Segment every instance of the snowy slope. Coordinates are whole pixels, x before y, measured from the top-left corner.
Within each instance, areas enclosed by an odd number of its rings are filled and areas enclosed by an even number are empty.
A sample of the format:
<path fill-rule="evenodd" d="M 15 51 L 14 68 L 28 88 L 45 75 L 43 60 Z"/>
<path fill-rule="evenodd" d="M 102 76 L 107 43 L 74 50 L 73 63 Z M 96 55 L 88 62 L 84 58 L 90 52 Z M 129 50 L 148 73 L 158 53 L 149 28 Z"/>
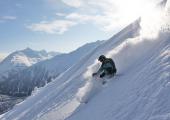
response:
<path fill-rule="evenodd" d="M 170 118 L 169 114 L 170 110 L 170 100 L 169 102 L 170 96 L 169 94 L 170 88 L 169 84 L 170 82 L 170 36 L 167 34 L 162 34 L 161 41 L 151 48 L 150 49 L 148 54 L 143 55 L 139 57 L 137 61 L 129 62 L 134 59 L 134 56 L 124 64 L 128 64 L 128 67 L 122 71 L 122 75 L 118 76 L 111 80 L 107 87 L 103 88 L 104 90 L 102 91 L 93 98 L 91 100 L 83 109 L 77 113 L 73 113 L 73 115 L 67 120 L 87 120 L 85 119 L 92 120 L 169 120 Z M 138 48 L 134 48 L 139 51 L 142 48 Z M 131 51 L 133 54 L 133 47 L 131 47 Z"/>
<path fill-rule="evenodd" d="M 13 120 L 11 119 L 20 120 L 65 120 L 63 119 L 72 120 L 170 120 L 170 93 L 169 95 L 170 87 L 170 32 L 165 25 L 169 24 L 169 16 L 164 16 L 161 20 L 161 24 L 158 29 L 151 29 L 148 34 L 146 34 L 143 19 L 139 20 L 128 26 L 120 32 L 104 43 L 102 44 L 87 55 L 77 63 L 56 79 L 43 88 L 39 89 L 22 103 L 14 107 L 14 109 L 1 116 L 1 120 Z M 106 86 L 101 86 L 99 81 L 94 80 L 90 76 L 99 66 L 96 59 L 100 54 L 104 54 L 114 59 L 118 69 L 118 74 L 116 77 L 109 80 Z M 77 97 L 83 97 L 82 94 L 88 97 L 88 89 L 92 94 L 87 104 L 82 104 L 77 101 Z M 158 21 L 152 21 L 153 23 Z M 82 88 L 87 88 L 82 90 Z M 139 25 L 140 22 L 141 28 Z M 158 26 L 151 26 L 154 27 Z"/>

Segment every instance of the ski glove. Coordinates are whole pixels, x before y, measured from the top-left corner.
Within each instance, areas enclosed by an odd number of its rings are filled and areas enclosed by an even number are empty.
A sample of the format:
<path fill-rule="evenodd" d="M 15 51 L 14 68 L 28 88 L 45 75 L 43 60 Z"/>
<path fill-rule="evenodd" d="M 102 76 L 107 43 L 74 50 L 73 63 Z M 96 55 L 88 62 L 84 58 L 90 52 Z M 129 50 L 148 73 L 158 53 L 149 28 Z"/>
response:
<path fill-rule="evenodd" d="M 106 74 L 104 71 L 101 75 L 100 73 L 100 78 L 103 78 Z"/>

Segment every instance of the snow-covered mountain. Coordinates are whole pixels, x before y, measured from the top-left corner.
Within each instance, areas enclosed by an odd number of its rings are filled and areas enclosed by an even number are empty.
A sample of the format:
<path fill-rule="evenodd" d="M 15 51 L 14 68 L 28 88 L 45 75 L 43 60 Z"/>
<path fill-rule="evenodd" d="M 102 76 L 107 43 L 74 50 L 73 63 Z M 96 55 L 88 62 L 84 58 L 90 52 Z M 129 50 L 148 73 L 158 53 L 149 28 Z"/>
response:
<path fill-rule="evenodd" d="M 170 16 L 167 16 L 164 12 L 156 18 L 160 21 L 155 20 L 146 25 L 146 21 L 142 18 L 134 22 L 105 42 L 90 52 L 77 63 L 46 86 L 40 89 L 35 92 L 21 104 L 17 105 L 9 112 L 1 116 L 1 120 L 10 120 L 14 119 L 19 120 L 88 120 L 170 120 L 170 93 L 169 95 L 170 88 L 170 29 L 168 29 L 170 22 Z M 103 54 L 114 59 L 118 70 L 117 75 L 113 78 L 109 79 L 106 85 L 102 87 L 100 80 L 102 79 L 92 79 L 91 74 L 96 71 L 99 65 L 96 59 L 100 54 Z M 79 102 L 83 98 L 88 98 L 88 103 L 84 104 Z M 145 29 L 148 24 L 151 28 Z"/>
<path fill-rule="evenodd" d="M 8 76 L 8 72 L 14 72 L 14 71 L 16 72 L 23 69 L 33 65 L 34 64 L 39 62 L 50 58 L 55 56 L 57 53 L 56 54 L 52 53 L 48 53 L 44 50 L 40 51 L 36 51 L 29 48 L 26 48 L 26 49 L 14 52 L 15 53 L 12 53 L 3 60 L 0 64 L 0 75 L 2 75 L 7 74 Z"/>
<path fill-rule="evenodd" d="M 61 54 L 56 56 L 51 59 L 46 60 L 33 65 L 32 66 L 25 69 L 21 69 L 23 70 L 16 73 L 17 72 L 8 72 L 8 76 L 5 76 L 2 78 L 3 82 L 1 82 L 0 87 L 0 93 L 3 94 L 18 96 L 21 96 L 30 95 L 36 86 L 38 87 L 42 87 L 43 86 L 57 76 L 68 69 L 68 68 L 76 63 L 84 56 L 89 52 L 102 43 L 102 41 L 98 41 L 96 42 L 90 43 L 85 45 L 70 53 L 66 54 Z M 23 51 L 25 51 L 28 53 L 30 53 L 30 51 L 31 50 L 27 49 Z M 49 55 L 44 53 L 44 51 L 40 51 L 46 55 L 48 56 Z M 33 61 L 35 61 L 34 59 L 32 60 L 31 58 L 31 62 L 27 62 L 30 63 Z M 29 54 L 33 56 L 30 57 L 36 56 L 36 55 Z"/>

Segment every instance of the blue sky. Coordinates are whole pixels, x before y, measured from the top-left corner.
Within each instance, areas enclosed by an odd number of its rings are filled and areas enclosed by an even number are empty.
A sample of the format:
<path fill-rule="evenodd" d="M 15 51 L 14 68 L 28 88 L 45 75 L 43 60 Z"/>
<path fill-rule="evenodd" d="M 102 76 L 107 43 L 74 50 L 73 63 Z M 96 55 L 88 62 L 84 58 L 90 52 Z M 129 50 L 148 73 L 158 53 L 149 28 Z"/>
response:
<path fill-rule="evenodd" d="M 54 33 L 50 33 L 44 30 L 32 30 L 32 29 L 28 27 L 32 25 L 33 24 L 37 24 L 43 21 L 52 22 L 56 20 L 63 20 L 62 14 L 71 13 L 77 10 L 73 7 L 71 7 L 67 5 L 65 5 L 61 2 L 57 0 L 56 1 L 40 0 L 1 0 L 0 3 L 0 52 L 3 53 L 9 53 L 16 50 L 21 49 L 28 47 L 39 50 L 41 49 L 45 49 L 49 51 L 55 51 L 68 52 L 87 42 L 95 41 L 99 39 L 101 39 L 100 40 L 109 38 L 112 34 L 110 31 L 110 33 L 104 32 L 95 26 L 95 25 L 87 23 L 85 24 L 71 26 L 71 28 L 64 28 L 67 29 L 69 30 L 64 30 L 64 32 L 59 33 L 59 31 L 54 29 Z M 59 26 L 58 30 L 59 29 L 63 29 Z M 64 23 L 66 21 L 63 21 L 63 25 Z"/>
<path fill-rule="evenodd" d="M 117 32 L 123 27 L 130 23 L 138 17 L 142 9 L 141 4 L 145 5 L 147 0 L 126 0 L 128 1 L 120 0 L 1 0 L 0 3 L 0 56 L 3 56 L 4 54 L 8 54 L 14 51 L 23 49 L 27 47 L 37 50 L 46 49 L 44 50 L 50 51 L 69 52 L 84 44 L 88 42 L 92 42 L 98 40 L 104 40 L 110 38 L 113 34 Z"/>

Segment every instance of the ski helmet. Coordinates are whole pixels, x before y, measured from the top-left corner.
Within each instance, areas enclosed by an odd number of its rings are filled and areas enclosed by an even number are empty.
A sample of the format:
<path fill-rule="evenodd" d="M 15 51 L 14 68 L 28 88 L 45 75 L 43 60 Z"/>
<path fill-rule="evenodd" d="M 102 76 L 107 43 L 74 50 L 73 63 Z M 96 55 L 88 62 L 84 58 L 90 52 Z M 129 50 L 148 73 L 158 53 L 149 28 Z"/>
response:
<path fill-rule="evenodd" d="M 107 58 L 103 55 L 102 55 L 100 56 L 99 56 L 98 60 L 101 61 L 105 60 Z"/>

